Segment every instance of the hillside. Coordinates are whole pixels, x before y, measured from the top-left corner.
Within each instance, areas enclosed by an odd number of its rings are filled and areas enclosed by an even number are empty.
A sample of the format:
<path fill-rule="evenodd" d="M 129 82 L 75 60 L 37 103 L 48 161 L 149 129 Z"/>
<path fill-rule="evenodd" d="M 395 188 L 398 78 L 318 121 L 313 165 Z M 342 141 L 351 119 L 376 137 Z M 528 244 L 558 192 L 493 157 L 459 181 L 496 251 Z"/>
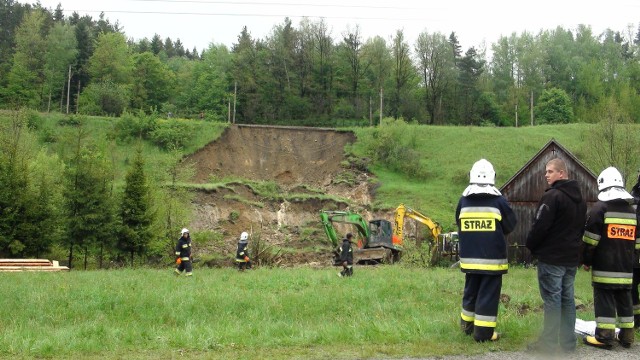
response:
<path fill-rule="evenodd" d="M 419 156 L 417 163 L 419 178 L 401 174 L 380 164 L 367 160 L 376 129 L 358 128 L 352 132 L 304 128 L 232 126 L 219 138 L 185 159 L 196 164 L 196 181 L 200 183 L 215 182 L 227 177 L 237 180 L 223 181 L 224 186 L 199 191 L 195 199 L 195 211 L 191 227 L 197 231 L 209 230 L 223 234 L 224 245 L 209 249 L 227 255 L 210 265 L 224 265 L 232 255 L 237 237 L 243 231 L 252 231 L 255 236 L 266 242 L 277 255 L 274 262 L 283 265 L 306 263 L 328 264 L 330 257 L 330 245 L 320 225 L 318 211 L 325 209 L 350 209 L 361 214 L 367 219 L 382 218 L 392 220 L 393 210 L 400 202 L 411 206 L 438 221 L 447 230 L 454 229 L 453 212 L 461 191 L 466 186 L 468 169 L 477 159 L 484 157 L 493 162 L 497 172 L 497 187 L 507 181 L 553 137 L 589 165 L 588 148 L 584 145 L 590 131 L 590 125 L 574 125 L 513 128 L 425 127 L 407 125 L 396 127 L 398 137 L 415 138 L 413 151 Z M 408 221 L 406 234 L 418 237 L 426 228 Z M 404 141 L 396 138 L 398 144 Z"/>
<path fill-rule="evenodd" d="M 195 211 L 190 227 L 197 231 L 210 231 L 222 233 L 224 238 L 223 253 L 232 254 L 239 234 L 243 231 L 250 231 L 254 238 L 263 240 L 274 249 L 275 262 L 281 265 L 307 263 L 330 264 L 330 245 L 320 226 L 318 212 L 323 209 L 352 209 L 361 213 L 371 206 L 371 184 L 368 180 L 370 174 L 352 167 L 344 153 L 345 146 L 356 141 L 353 132 L 308 128 L 247 126 L 230 126 L 218 139 L 186 158 L 185 162 L 196 164 L 195 182 L 203 184 L 222 180 L 223 185 L 210 189 L 199 189 L 195 198 Z M 219 260 L 210 261 L 209 265 L 224 265 L 228 257 Z M 221 252 L 219 246 L 205 250 Z"/>
<path fill-rule="evenodd" d="M 445 231 L 455 230 L 454 209 L 461 192 L 467 184 L 469 167 L 480 158 L 488 158 L 497 170 L 497 186 L 504 184 L 551 139 L 555 139 L 582 161 L 596 174 L 602 167 L 602 157 L 607 154 L 599 125 L 579 124 L 514 128 L 425 126 L 390 120 L 377 127 L 329 129 L 290 127 L 235 125 L 206 121 L 127 116 L 120 119 L 64 116 L 60 114 L 0 113 L 0 120 L 8 123 L 20 119 L 26 120 L 30 130 L 24 138 L 25 156 L 37 160 L 33 168 L 42 170 L 52 182 L 48 192 L 58 191 L 55 200 L 61 201 L 62 189 L 59 172 L 70 158 L 74 142 L 79 139 L 100 152 L 108 153 L 113 172 L 114 201 L 118 202 L 133 155 L 141 143 L 148 176 L 159 197 L 171 181 L 185 189 L 196 189 L 189 198 L 192 206 L 187 206 L 182 196 L 158 198 L 156 209 L 159 213 L 180 207 L 180 212 L 171 216 L 158 215 L 155 233 L 156 259 L 160 259 L 174 240 L 175 227 L 187 226 L 191 229 L 196 245 L 195 253 L 200 263 L 212 266 L 227 266 L 231 264 L 237 238 L 242 231 L 251 231 L 255 245 L 268 263 L 284 266 L 312 263 L 323 265 L 330 263 L 331 246 L 321 226 L 318 214 L 320 210 L 350 209 L 368 219 L 392 219 L 394 209 L 402 202 L 441 224 Z M 634 125 L 624 131 L 624 141 L 614 143 L 616 151 L 626 144 L 630 150 L 625 153 L 633 177 L 638 165 L 638 128 Z M 420 237 L 427 229 L 408 220 L 404 231 L 411 238 Z M 184 139 L 182 149 L 167 150 L 175 139 Z M 42 149 L 52 156 L 46 159 L 35 156 Z M 50 256 L 65 258 L 63 247 Z M 174 169 L 181 175 L 171 180 Z M 144 134 L 144 141 L 139 141 L 138 134 Z M 348 229 L 338 229 L 341 236 Z M 184 163 L 175 165 L 180 158 Z"/>

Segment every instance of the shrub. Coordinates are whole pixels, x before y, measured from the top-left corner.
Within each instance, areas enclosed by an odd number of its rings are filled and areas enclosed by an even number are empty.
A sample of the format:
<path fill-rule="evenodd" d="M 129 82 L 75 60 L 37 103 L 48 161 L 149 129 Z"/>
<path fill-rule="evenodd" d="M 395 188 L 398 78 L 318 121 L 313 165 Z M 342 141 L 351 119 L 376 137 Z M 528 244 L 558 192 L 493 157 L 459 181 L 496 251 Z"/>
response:
<path fill-rule="evenodd" d="M 142 111 L 139 111 L 137 115 L 129 113 L 125 113 L 116 121 L 115 128 L 118 139 L 125 141 L 129 141 L 135 139 L 149 139 L 151 134 L 157 127 L 158 122 L 156 113 L 146 114 Z"/>
<path fill-rule="evenodd" d="M 190 135 L 193 130 L 189 124 L 177 121 L 178 120 L 165 120 L 161 121 L 158 121 L 157 125 L 154 130 L 150 134 L 150 140 L 156 145 L 165 150 L 176 149 L 182 149 L 190 139 Z"/>

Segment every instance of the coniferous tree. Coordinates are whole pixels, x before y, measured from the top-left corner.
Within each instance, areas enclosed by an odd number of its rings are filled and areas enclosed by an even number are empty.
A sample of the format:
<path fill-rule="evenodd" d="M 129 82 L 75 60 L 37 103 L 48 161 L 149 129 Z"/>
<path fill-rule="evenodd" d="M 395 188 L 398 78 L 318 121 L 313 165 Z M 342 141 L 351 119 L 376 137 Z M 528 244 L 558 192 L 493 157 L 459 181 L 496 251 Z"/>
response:
<path fill-rule="evenodd" d="M 73 149 L 65 170 L 65 184 L 64 197 L 66 213 L 66 235 L 63 242 L 68 248 L 68 261 L 69 267 L 73 267 L 73 262 L 76 251 L 82 251 L 84 255 L 84 265 L 86 269 L 90 251 L 97 248 L 110 247 L 110 243 L 113 236 L 113 208 L 111 198 L 111 185 L 112 177 L 110 168 L 103 152 L 89 142 L 87 130 L 80 124 L 69 147 Z"/>
<path fill-rule="evenodd" d="M 25 111 L 13 112 L 10 119 L 0 123 L 0 186 L 1 190 L 0 195 L 0 257 L 21 257 L 36 256 L 44 253 L 52 244 L 55 239 L 58 219 L 55 202 L 59 194 L 55 168 L 59 166 L 52 157 L 42 152 L 38 153 L 34 136 L 28 128 Z"/>
<path fill-rule="evenodd" d="M 141 256 L 145 255 L 152 237 L 151 228 L 153 217 L 151 210 L 150 195 L 145 172 L 144 167 L 144 159 L 140 147 L 136 152 L 133 163 L 126 176 L 124 192 L 120 209 L 121 227 L 118 242 L 118 247 L 121 251 L 129 254 L 131 264 L 133 267 L 135 255 Z"/>
<path fill-rule="evenodd" d="M 480 96 L 480 92 L 478 88 L 478 80 L 484 69 L 484 60 L 479 59 L 475 48 L 471 47 L 465 54 L 465 56 L 459 61 L 458 66 L 460 71 L 458 80 L 460 91 L 460 99 L 462 107 L 461 119 L 464 124 L 473 124 L 478 125 L 480 118 L 476 108 Z"/>
<path fill-rule="evenodd" d="M 154 34 L 154 36 L 152 37 L 150 45 L 152 53 L 157 56 L 163 49 L 163 42 L 159 34 Z"/>

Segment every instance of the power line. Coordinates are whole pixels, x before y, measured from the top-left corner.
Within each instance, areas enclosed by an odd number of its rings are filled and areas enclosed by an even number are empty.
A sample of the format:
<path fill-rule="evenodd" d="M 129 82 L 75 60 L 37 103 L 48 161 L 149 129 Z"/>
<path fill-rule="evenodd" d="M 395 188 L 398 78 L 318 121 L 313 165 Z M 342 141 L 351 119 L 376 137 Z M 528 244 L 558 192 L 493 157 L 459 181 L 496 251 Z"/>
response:
<path fill-rule="evenodd" d="M 307 18 L 321 18 L 347 20 L 388 20 L 411 21 L 433 21 L 433 19 L 419 18 L 409 18 L 371 17 L 349 16 L 333 16 L 311 15 L 272 14 L 242 13 L 216 13 L 194 12 L 180 12 L 158 11 L 144 11 L 122 10 L 96 10 L 70 9 L 63 12 L 102 13 L 142 14 L 159 15 L 177 15 L 200 16 L 218 16 L 241 17 L 272 17 Z"/>
<path fill-rule="evenodd" d="M 129 0 L 133 2 L 154 2 L 177 3 L 186 3 L 209 4 L 219 4 L 242 5 L 255 5 L 278 6 L 310 7 L 320 7 L 343 8 L 377 9 L 408 10 L 426 10 L 423 8 L 390 6 L 360 5 L 337 4 L 315 3 L 295 3 L 273 2 L 268 3 L 264 2 L 238 1 L 226 1 L 204 0 Z"/>

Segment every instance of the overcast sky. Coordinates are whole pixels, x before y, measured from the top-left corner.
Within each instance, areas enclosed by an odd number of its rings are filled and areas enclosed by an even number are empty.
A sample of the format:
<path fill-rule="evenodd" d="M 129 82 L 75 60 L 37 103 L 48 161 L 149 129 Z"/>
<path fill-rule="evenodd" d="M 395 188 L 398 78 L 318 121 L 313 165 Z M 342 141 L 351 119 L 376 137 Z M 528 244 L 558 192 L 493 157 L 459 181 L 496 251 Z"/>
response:
<path fill-rule="evenodd" d="M 580 24 L 590 25 L 597 36 L 608 28 L 628 35 L 630 26 L 633 37 L 637 31 L 640 18 L 640 0 L 611 0 L 607 1 L 579 0 L 543 0 L 531 1 L 509 0 L 443 0 L 439 1 L 421 0 L 393 0 L 389 1 L 361 0 L 300 0 L 296 3 L 290 0 L 107 0 L 39 0 L 43 6 L 52 9 L 61 4 L 66 17 L 75 11 L 82 15 L 89 15 L 98 20 L 101 10 L 112 24 L 117 21 L 128 37 L 137 41 L 145 37 L 150 39 L 157 33 L 163 40 L 169 37 L 174 41 L 179 38 L 186 48 L 191 49 L 195 46 L 200 52 L 212 43 L 232 46 L 245 25 L 253 37 L 262 39 L 269 35 L 274 26 L 283 23 L 285 17 L 289 16 L 296 28 L 305 15 L 314 22 L 323 16 L 330 27 L 333 38 L 338 41 L 347 28 L 359 25 L 364 40 L 379 35 L 388 40 L 398 29 L 402 29 L 411 47 L 420 32 L 441 32 L 447 36 L 455 30 L 464 52 L 470 47 L 482 48 L 485 43 L 487 48 L 502 35 L 507 36 L 514 32 L 520 34 L 525 30 L 536 34 L 542 29 L 553 29 L 559 25 L 572 30 Z"/>

